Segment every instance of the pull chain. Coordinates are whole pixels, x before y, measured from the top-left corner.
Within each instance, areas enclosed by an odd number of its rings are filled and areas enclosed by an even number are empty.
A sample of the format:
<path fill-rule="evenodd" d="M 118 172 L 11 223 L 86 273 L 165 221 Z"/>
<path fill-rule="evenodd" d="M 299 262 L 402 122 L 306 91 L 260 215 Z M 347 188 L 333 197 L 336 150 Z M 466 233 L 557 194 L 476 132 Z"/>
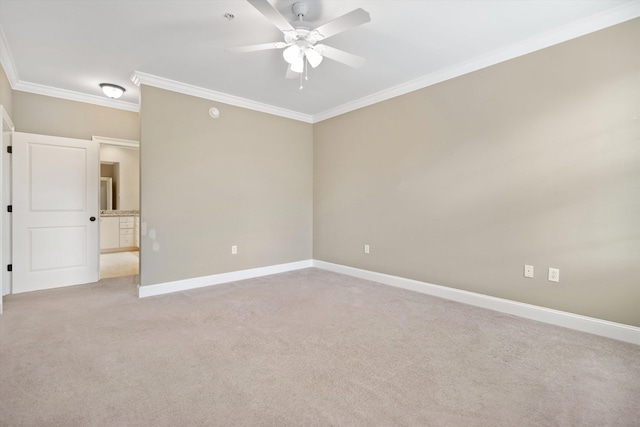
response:
<path fill-rule="evenodd" d="M 304 71 L 300 73 L 300 84 L 299 89 L 302 90 L 303 88 L 303 73 L 304 75 L 304 80 L 308 81 L 308 60 L 305 55 L 303 66 Z"/>

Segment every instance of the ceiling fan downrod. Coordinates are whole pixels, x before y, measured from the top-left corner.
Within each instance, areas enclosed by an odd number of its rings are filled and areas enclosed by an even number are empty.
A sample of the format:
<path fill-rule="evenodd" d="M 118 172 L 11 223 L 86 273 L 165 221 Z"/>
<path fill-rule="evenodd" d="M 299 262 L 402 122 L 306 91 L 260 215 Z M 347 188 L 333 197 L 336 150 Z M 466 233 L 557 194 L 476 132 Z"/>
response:
<path fill-rule="evenodd" d="M 297 18 L 298 21 L 303 21 L 305 16 L 308 11 L 308 6 L 306 3 L 302 2 L 297 2 L 292 5 L 292 10 Z"/>

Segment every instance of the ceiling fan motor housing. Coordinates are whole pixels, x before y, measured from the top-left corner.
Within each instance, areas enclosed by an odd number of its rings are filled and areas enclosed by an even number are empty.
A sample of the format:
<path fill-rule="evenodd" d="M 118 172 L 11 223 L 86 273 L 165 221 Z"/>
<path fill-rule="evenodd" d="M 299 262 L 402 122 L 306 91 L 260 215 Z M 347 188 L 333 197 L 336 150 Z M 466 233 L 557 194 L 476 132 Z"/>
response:
<path fill-rule="evenodd" d="M 297 2 L 292 5 L 292 10 L 295 16 L 300 20 L 305 16 L 308 11 L 308 6 L 306 3 L 302 2 Z"/>

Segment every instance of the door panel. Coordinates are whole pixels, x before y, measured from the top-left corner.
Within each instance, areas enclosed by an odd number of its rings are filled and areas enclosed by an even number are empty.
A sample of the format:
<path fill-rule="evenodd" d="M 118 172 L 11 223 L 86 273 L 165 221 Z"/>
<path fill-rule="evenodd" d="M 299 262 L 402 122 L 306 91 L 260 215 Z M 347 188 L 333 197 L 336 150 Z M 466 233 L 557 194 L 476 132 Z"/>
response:
<path fill-rule="evenodd" d="M 44 145 L 32 143 L 29 147 L 30 167 L 28 181 L 30 185 L 29 194 L 31 211 L 86 211 L 87 207 L 86 151 L 85 147 L 73 147 Z"/>
<path fill-rule="evenodd" d="M 98 219 L 99 165 L 99 145 L 91 141 L 20 133 L 15 133 L 13 141 L 13 293 L 93 282 L 99 279 L 99 223 Z"/>
<path fill-rule="evenodd" d="M 49 228 L 40 228 L 30 229 L 30 247 L 31 251 L 30 268 L 31 271 L 39 271 L 81 267 L 87 263 L 86 256 L 86 252 L 84 243 L 87 239 L 87 227 L 51 227 Z"/>

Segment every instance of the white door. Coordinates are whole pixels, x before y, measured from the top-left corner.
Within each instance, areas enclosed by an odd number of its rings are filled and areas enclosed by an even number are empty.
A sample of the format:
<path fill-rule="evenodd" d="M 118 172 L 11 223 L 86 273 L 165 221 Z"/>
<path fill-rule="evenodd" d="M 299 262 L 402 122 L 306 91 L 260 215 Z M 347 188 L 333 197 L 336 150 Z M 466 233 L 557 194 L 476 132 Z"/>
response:
<path fill-rule="evenodd" d="M 17 293 L 64 286 L 95 282 L 99 280 L 99 145 L 93 141 L 20 133 L 13 133 L 13 150 L 13 293 Z"/>

